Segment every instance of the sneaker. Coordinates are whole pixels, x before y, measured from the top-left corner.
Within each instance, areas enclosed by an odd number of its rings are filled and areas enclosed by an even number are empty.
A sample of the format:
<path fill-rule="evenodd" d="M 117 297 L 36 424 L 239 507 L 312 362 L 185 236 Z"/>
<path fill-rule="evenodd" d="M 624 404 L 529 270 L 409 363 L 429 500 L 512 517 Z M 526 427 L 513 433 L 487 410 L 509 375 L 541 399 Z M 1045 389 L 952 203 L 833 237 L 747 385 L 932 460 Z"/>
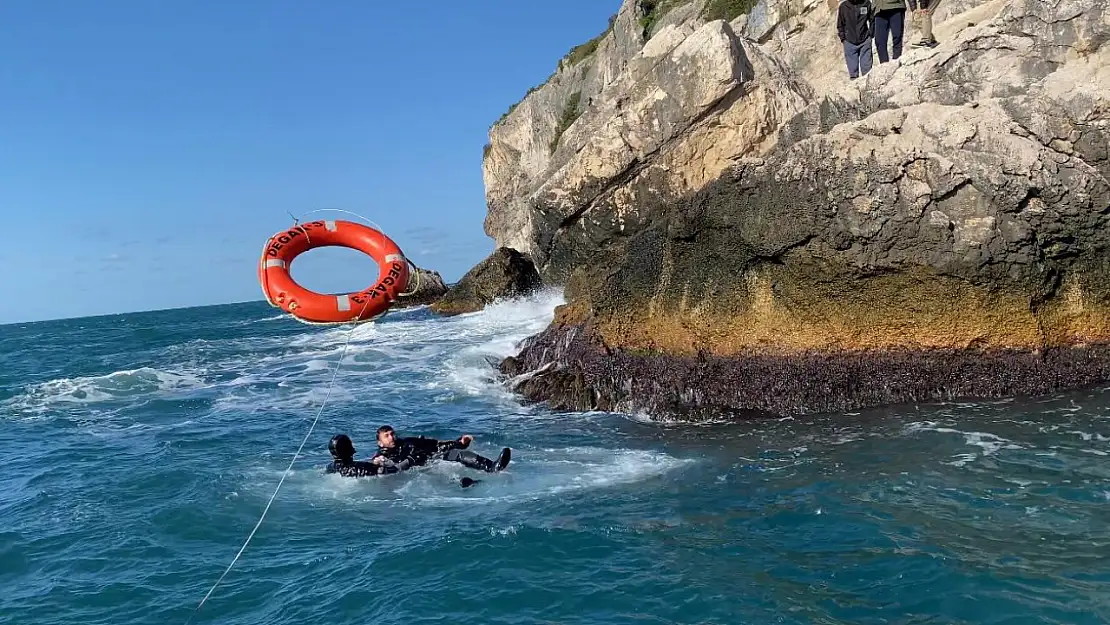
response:
<path fill-rule="evenodd" d="M 496 471 L 500 471 L 504 469 L 509 463 L 511 459 L 511 452 L 510 448 L 504 448 L 501 453 L 497 460 L 495 468 Z"/>
<path fill-rule="evenodd" d="M 920 48 L 922 47 L 929 48 L 934 48 L 940 44 L 935 38 L 930 40 L 923 40 L 915 42 L 912 46 Z"/>

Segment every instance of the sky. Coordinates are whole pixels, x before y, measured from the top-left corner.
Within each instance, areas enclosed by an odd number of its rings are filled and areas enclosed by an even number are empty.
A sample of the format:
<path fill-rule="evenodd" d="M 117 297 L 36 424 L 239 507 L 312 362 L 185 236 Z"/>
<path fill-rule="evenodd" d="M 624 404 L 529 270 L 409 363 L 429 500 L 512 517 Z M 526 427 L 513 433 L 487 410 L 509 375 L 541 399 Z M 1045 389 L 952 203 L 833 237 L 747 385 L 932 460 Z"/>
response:
<path fill-rule="evenodd" d="M 480 159 L 490 126 L 532 86 L 543 82 L 570 48 L 602 33 L 621 0 L 507 0 L 402 2 L 258 0 L 105 0 L 101 2 L 38 0 L 6 3 L 0 10 L 0 219 L 0 324 L 7 323 L 260 300 L 256 269 L 265 239 L 301 218 L 352 218 L 335 212 L 306 214 L 316 209 L 335 208 L 356 212 L 381 227 L 418 266 L 438 271 L 450 284 L 494 250 L 482 226 L 486 211 Z M 293 277 L 305 287 L 322 292 L 350 292 L 371 286 L 377 273 L 373 261 L 351 249 L 327 248 L 306 252 L 293 264 Z"/>

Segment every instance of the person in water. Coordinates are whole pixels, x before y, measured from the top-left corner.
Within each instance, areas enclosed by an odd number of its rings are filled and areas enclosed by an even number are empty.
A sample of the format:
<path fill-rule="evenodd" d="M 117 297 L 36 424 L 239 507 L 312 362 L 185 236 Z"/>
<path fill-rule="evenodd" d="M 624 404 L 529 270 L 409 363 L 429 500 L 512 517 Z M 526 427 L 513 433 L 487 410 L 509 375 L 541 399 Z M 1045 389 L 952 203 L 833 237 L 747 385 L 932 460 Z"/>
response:
<path fill-rule="evenodd" d="M 496 461 L 483 457 L 467 449 L 474 437 L 470 435 L 463 435 L 459 439 L 443 441 L 422 436 L 415 437 L 397 438 L 394 429 L 388 425 L 383 425 L 377 430 L 378 454 L 370 462 L 387 467 L 397 467 L 422 466 L 432 459 L 439 459 L 459 463 L 469 468 L 490 472 L 502 471 L 509 463 L 511 458 L 511 449 L 504 448 Z"/>
<path fill-rule="evenodd" d="M 388 466 L 370 461 L 354 461 L 355 450 L 352 440 L 345 434 L 337 434 L 329 440 L 329 450 L 333 458 L 332 462 L 327 465 L 325 472 L 329 474 L 337 473 L 345 477 L 365 477 L 398 472 L 411 466 L 411 462 L 392 463 Z"/>

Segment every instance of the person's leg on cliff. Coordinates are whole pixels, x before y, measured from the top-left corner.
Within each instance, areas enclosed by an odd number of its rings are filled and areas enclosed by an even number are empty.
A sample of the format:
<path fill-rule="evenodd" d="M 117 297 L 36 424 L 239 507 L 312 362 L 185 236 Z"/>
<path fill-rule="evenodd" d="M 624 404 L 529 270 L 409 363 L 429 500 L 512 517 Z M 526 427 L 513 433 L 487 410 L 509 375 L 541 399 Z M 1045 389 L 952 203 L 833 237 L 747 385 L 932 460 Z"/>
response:
<path fill-rule="evenodd" d="M 891 37 L 891 60 L 896 60 L 900 58 L 903 48 L 904 33 L 906 9 L 902 8 L 892 12 L 889 18 L 889 22 Z"/>
<path fill-rule="evenodd" d="M 887 43 L 890 27 L 888 15 L 888 11 L 878 11 L 875 17 L 875 31 L 874 42 L 880 65 L 889 61 Z"/>
<path fill-rule="evenodd" d="M 846 41 L 842 41 L 842 46 L 850 80 L 854 80 L 858 78 L 860 74 L 860 50 L 858 45 Z"/>
<path fill-rule="evenodd" d="M 919 40 L 913 44 L 916 47 L 935 47 L 938 43 L 933 34 L 933 26 L 932 17 L 936 2 L 933 0 L 919 0 L 920 4 L 920 8 L 915 13 L 915 20 L 920 24 L 921 30 L 921 36 Z"/>
<path fill-rule="evenodd" d="M 859 52 L 859 72 L 860 76 L 866 76 L 873 66 L 873 55 L 872 51 L 873 39 L 869 37 L 861 46 Z"/>

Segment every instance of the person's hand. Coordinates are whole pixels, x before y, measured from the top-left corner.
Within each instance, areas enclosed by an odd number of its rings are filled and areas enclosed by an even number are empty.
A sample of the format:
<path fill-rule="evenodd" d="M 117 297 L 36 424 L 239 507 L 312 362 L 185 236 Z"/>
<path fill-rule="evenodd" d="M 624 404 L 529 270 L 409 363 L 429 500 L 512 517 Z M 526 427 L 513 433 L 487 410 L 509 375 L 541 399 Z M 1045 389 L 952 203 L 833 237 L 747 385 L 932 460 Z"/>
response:
<path fill-rule="evenodd" d="M 475 438 L 471 435 L 467 434 L 460 437 L 459 440 L 460 444 L 465 447 L 469 445 L 473 440 Z"/>
<path fill-rule="evenodd" d="M 380 455 L 376 455 L 369 461 L 376 465 L 381 466 L 385 461 L 384 457 Z"/>

